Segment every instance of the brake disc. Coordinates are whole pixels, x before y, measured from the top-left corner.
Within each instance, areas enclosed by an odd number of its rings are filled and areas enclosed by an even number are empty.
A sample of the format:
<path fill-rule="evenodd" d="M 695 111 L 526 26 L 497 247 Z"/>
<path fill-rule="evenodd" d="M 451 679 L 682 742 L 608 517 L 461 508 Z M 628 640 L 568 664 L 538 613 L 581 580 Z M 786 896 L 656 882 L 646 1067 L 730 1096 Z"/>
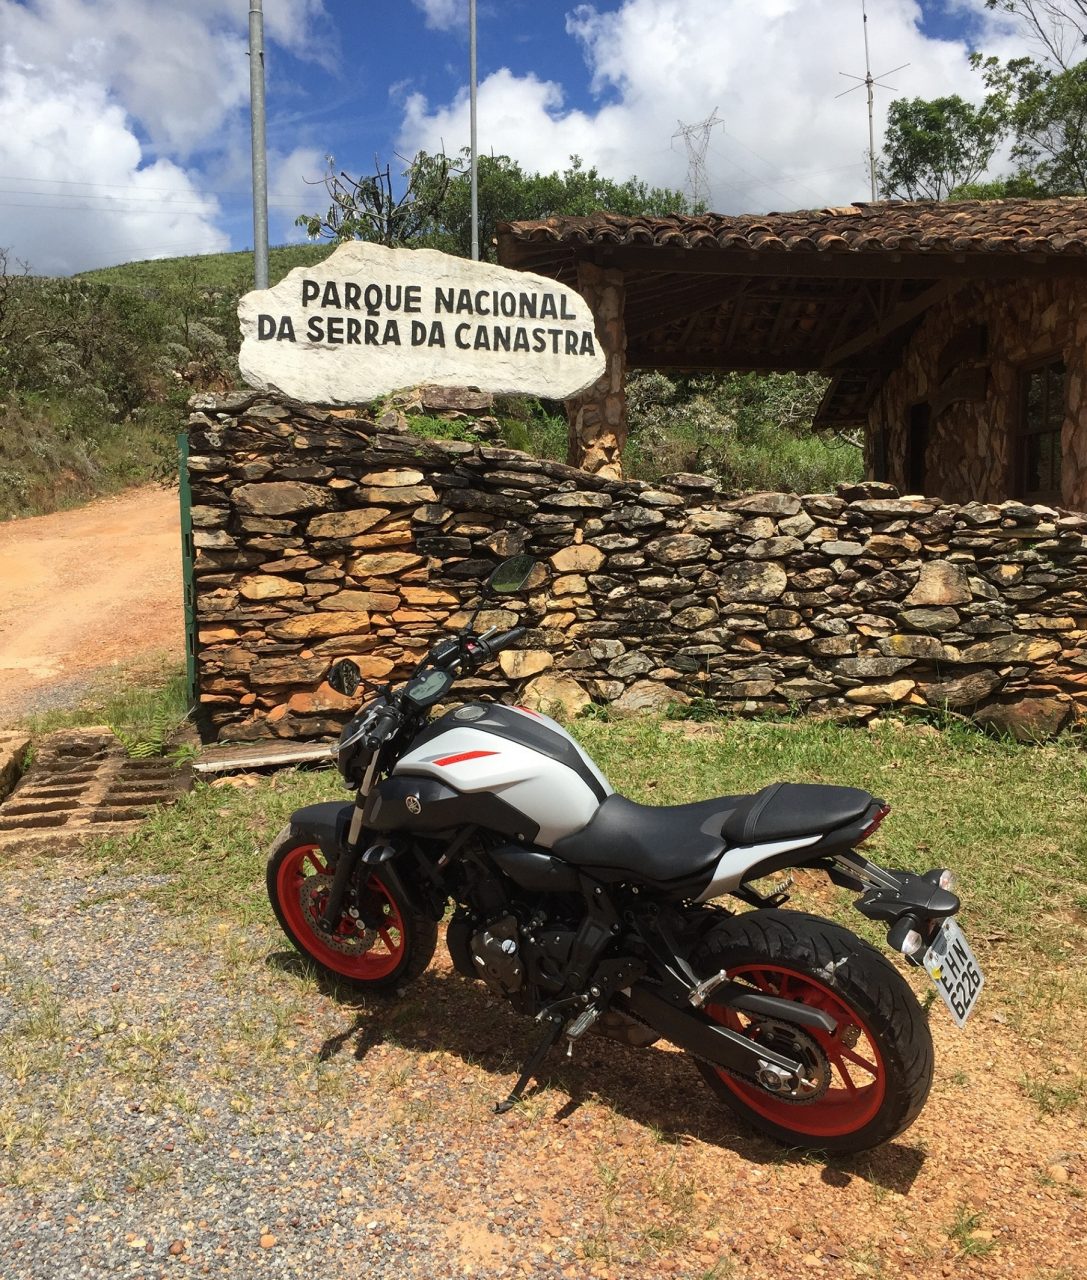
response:
<path fill-rule="evenodd" d="M 300 893 L 300 903 L 305 921 L 326 946 L 343 954 L 355 956 L 369 951 L 378 939 L 377 931 L 366 927 L 361 919 L 352 920 L 350 916 L 345 916 L 335 932 L 328 932 L 321 922 L 332 884 L 332 877 L 319 874 L 305 878 Z M 350 931 L 347 927 L 349 921 L 353 927 Z"/>

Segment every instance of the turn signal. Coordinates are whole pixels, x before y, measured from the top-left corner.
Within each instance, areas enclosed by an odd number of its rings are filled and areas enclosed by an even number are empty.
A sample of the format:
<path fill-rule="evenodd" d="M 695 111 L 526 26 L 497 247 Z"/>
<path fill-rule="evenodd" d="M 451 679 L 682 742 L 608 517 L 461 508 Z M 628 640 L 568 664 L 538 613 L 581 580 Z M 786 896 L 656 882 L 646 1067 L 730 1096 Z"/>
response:
<path fill-rule="evenodd" d="M 958 879 L 954 872 L 949 869 L 943 869 L 939 874 L 938 883 L 940 889 L 950 893 L 956 893 L 958 886 Z"/>
<path fill-rule="evenodd" d="M 909 957 L 915 956 L 921 950 L 924 945 L 924 940 L 921 934 L 916 930 L 912 929 L 907 932 L 902 940 L 900 949 L 903 955 Z"/>

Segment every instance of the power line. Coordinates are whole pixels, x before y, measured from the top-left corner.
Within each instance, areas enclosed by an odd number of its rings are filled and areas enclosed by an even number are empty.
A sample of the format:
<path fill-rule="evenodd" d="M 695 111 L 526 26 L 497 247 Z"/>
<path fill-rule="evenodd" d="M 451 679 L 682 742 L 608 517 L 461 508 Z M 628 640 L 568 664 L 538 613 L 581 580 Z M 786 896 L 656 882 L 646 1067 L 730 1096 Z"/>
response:
<path fill-rule="evenodd" d="M 27 182 L 40 184 L 87 187 L 94 187 L 105 190 L 137 191 L 141 194 L 169 194 L 178 192 L 178 187 L 151 187 L 140 184 L 135 186 L 131 183 L 108 183 L 35 177 L 31 175 L 0 175 L 0 182 Z M 248 197 L 252 194 L 250 188 L 240 189 L 207 188 L 207 195 Z M 283 191 L 270 193 L 283 199 L 294 198 L 295 193 Z M 73 193 L 90 198 L 111 198 L 105 195 L 97 197 L 91 192 Z M 42 192 L 46 194 L 59 196 L 66 193 Z M 15 191 L 16 194 L 38 194 L 40 193 Z M 320 185 L 319 181 L 308 185 Z M 200 192 L 194 189 L 195 195 Z"/>

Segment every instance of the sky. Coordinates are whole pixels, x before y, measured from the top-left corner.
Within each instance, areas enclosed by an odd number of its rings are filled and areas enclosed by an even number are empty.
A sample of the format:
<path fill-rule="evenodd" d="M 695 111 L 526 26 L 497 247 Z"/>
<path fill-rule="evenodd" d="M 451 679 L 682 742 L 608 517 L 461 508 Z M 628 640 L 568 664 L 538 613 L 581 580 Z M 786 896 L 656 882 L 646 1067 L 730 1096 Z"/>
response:
<path fill-rule="evenodd" d="M 686 189 L 690 162 L 679 128 L 717 116 L 704 150 L 710 209 L 725 213 L 781 211 L 847 203 L 868 198 L 865 89 L 838 98 L 866 66 L 860 0 L 478 0 L 479 151 L 512 156 L 528 171 L 562 170 L 574 154 L 618 181 L 635 175 L 653 184 Z M 68 274 L 112 263 L 252 247 L 247 0 L 0 0 L 0 249 L 38 274 Z M 270 239 L 274 245 L 305 239 L 293 220 L 328 207 L 321 180 L 330 156 L 336 168 L 356 177 L 423 149 L 456 152 L 468 143 L 468 0 L 264 0 L 268 129 Z M 1002 56 L 1028 51 L 1021 35 L 977 0 L 868 0 L 868 31 L 873 74 L 896 70 L 876 96 L 877 151 L 887 105 L 896 96 L 981 95 L 967 57 L 974 48 Z"/>

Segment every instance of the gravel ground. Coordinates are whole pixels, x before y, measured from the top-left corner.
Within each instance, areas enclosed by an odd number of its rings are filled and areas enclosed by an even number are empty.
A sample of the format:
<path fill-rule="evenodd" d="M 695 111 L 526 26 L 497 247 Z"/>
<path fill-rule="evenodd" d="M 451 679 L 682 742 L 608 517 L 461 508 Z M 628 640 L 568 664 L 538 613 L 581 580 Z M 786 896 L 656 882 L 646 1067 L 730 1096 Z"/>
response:
<path fill-rule="evenodd" d="M 0 872 L 0 1280 L 181 1276 L 480 1277 L 791 1277 L 803 1275 L 945 1277 L 953 1274 L 1057 1280 L 1081 1277 L 1087 1233 L 1084 1129 L 1075 1111 L 1043 1115 L 1019 1087 L 1024 1069 L 1053 1053 L 1050 1041 L 1015 1037 L 995 997 L 964 1035 L 934 1013 L 939 1078 L 919 1123 L 898 1141 L 864 1157 L 830 1162 L 794 1157 L 751 1135 L 716 1105 L 681 1053 L 657 1049 L 639 1053 L 599 1041 L 552 1065 L 552 1082 L 510 1117 L 495 1118 L 489 1107 L 508 1087 L 533 1030 L 437 958 L 430 972 L 399 1001 L 354 1005 L 317 988 L 263 917 L 239 933 L 213 920 L 178 920 L 160 902 L 167 878 L 51 861 Z"/>

